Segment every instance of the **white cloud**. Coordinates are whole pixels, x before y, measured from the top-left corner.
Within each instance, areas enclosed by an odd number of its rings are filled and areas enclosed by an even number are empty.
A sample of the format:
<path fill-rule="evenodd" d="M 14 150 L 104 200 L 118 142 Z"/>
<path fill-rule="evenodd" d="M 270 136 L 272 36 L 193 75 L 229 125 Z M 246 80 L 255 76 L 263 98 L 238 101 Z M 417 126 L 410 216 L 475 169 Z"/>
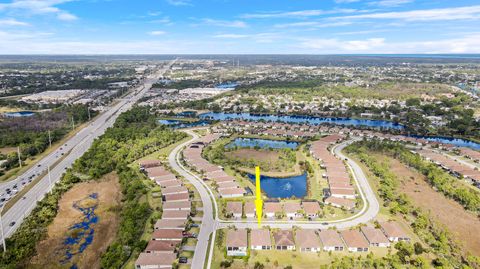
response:
<path fill-rule="evenodd" d="M 201 20 L 203 23 L 208 25 L 224 27 L 241 28 L 246 28 L 247 26 L 247 24 L 245 22 L 237 20 L 233 21 L 218 20 L 206 18 Z"/>
<path fill-rule="evenodd" d="M 62 20 L 69 21 L 77 19 L 76 16 L 58 8 L 57 5 L 72 1 L 73 0 L 14 0 L 9 3 L 0 3 L 0 11 L 11 11 L 13 10 L 18 11 L 18 10 L 26 12 L 28 14 L 55 14 L 58 19 Z"/>
<path fill-rule="evenodd" d="M 350 25 L 353 23 L 351 22 L 346 21 L 332 22 L 325 23 L 313 21 L 305 21 L 303 22 L 287 23 L 274 25 L 274 27 L 279 28 L 285 28 L 302 27 L 321 28 L 334 27 Z"/>
<path fill-rule="evenodd" d="M 19 21 L 15 19 L 0 19 L 0 26 L 30 26 L 30 24 L 25 22 Z"/>
<path fill-rule="evenodd" d="M 259 19 L 274 18 L 288 18 L 309 17 L 318 16 L 328 14 L 349 13 L 358 12 L 358 10 L 352 9 L 335 9 L 331 10 L 302 10 L 298 11 L 280 12 L 260 13 L 256 13 L 244 14 L 240 16 L 243 18 L 255 18 Z"/>
<path fill-rule="evenodd" d="M 475 6 L 470 6 L 451 8 L 428 9 L 424 10 L 415 10 L 396 12 L 373 13 L 356 15 L 348 16 L 336 17 L 336 19 L 390 19 L 394 20 L 415 21 L 438 21 L 473 19 L 480 19 L 480 4 Z"/>
<path fill-rule="evenodd" d="M 147 33 L 150 35 L 155 36 L 165 35 L 167 33 L 164 31 L 152 31 Z"/>
<path fill-rule="evenodd" d="M 395 7 L 410 3 L 414 2 L 414 0 L 383 0 L 379 1 L 372 2 L 368 3 L 371 5 L 375 5 L 383 7 Z"/>
<path fill-rule="evenodd" d="M 369 51 L 384 46 L 385 39 L 381 38 L 370 38 L 372 39 L 360 40 L 356 40 L 346 41 L 335 39 L 313 39 L 307 40 L 301 43 L 301 47 L 317 50 L 324 51 L 345 51 L 349 52 L 352 51 L 356 52 Z"/>
<path fill-rule="evenodd" d="M 353 53 L 373 53 L 397 54 L 420 53 L 432 54 L 445 53 L 480 53 L 480 33 L 475 33 L 458 38 L 448 39 L 417 41 L 393 42 L 388 42 L 383 38 L 373 38 L 361 40 L 320 39 L 303 39 L 297 47 L 304 49 L 303 53 L 319 53 L 330 54 Z"/>
<path fill-rule="evenodd" d="M 178 6 L 192 6 L 191 1 L 189 0 L 167 0 L 167 3 L 171 4 L 169 5 Z"/>
<path fill-rule="evenodd" d="M 64 21 L 73 21 L 78 19 L 79 18 L 74 15 L 67 12 L 62 12 L 57 15 L 57 17 L 58 19 Z"/>
<path fill-rule="evenodd" d="M 282 39 L 282 35 L 279 33 L 270 33 L 266 32 L 268 33 L 245 34 L 234 34 L 230 33 L 224 34 L 218 34 L 213 36 L 214 38 L 229 39 L 247 39 L 252 40 L 257 43 L 270 43 L 278 39 Z"/>

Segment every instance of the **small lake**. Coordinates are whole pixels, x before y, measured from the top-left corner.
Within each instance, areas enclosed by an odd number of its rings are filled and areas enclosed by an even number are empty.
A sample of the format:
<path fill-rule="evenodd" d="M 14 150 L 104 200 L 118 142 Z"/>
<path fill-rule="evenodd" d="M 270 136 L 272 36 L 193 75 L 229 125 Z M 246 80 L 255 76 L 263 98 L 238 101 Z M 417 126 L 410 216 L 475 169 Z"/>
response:
<path fill-rule="evenodd" d="M 284 149 L 282 148 L 296 149 L 300 144 L 296 142 L 277 140 L 260 139 L 252 138 L 237 138 L 225 146 L 225 148 L 251 148 L 274 149 Z"/>
<path fill-rule="evenodd" d="M 266 193 L 267 196 L 271 198 L 290 198 L 294 196 L 297 198 L 303 198 L 307 193 L 307 173 L 302 174 L 302 175 L 284 178 L 279 178 L 263 176 L 260 177 L 261 187 L 262 191 Z M 248 174 L 249 179 L 255 184 L 255 175 Z"/>
<path fill-rule="evenodd" d="M 3 113 L 5 117 L 15 118 L 20 117 L 29 117 L 35 115 L 35 112 L 29 111 L 20 111 L 16 112 L 7 112 Z"/>
<path fill-rule="evenodd" d="M 388 121 L 380 120 L 359 119 L 343 118 L 316 117 L 308 116 L 282 115 L 284 116 L 265 114 L 237 113 L 222 113 L 210 112 L 199 115 L 200 119 L 221 120 L 230 120 L 234 119 L 250 121 L 282 122 L 287 123 L 309 124 L 313 125 L 317 125 L 326 123 L 330 124 L 350 126 L 360 126 L 381 128 L 390 129 L 396 129 L 400 130 L 404 128 L 404 126 L 400 124 Z"/>
<path fill-rule="evenodd" d="M 194 122 L 190 121 L 172 120 L 158 120 L 159 123 L 163 125 L 167 125 L 175 129 L 186 128 L 190 128 L 197 127 L 206 126 L 210 124 L 210 122 L 205 120 L 193 121 Z"/>
<path fill-rule="evenodd" d="M 223 83 L 215 85 L 215 88 L 224 89 L 228 89 L 235 88 L 240 84 L 236 82 L 226 82 L 224 83 Z"/>
<path fill-rule="evenodd" d="M 443 137 L 439 137 L 419 136 L 411 136 L 411 137 L 423 139 L 433 142 L 437 142 L 445 144 L 450 144 L 459 147 L 467 147 L 476 150 L 480 150 L 480 144 L 472 141 L 458 138 Z"/>

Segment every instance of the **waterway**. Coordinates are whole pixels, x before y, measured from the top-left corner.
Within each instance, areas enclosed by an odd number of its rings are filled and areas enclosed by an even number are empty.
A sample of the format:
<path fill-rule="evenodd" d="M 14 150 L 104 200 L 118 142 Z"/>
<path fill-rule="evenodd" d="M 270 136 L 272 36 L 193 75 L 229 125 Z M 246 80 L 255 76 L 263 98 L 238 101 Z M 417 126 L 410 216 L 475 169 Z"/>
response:
<path fill-rule="evenodd" d="M 210 112 L 199 115 L 200 118 L 204 120 L 217 120 L 221 121 L 237 119 L 237 120 L 256 121 L 274 122 L 295 123 L 314 125 L 324 124 L 327 123 L 336 125 L 373 127 L 383 129 L 392 129 L 401 130 L 405 127 L 400 124 L 388 121 L 380 120 L 359 119 L 343 118 L 331 118 L 307 116 L 283 116 L 264 114 L 236 113 L 220 113 Z M 468 147 L 476 150 L 480 150 L 480 143 L 464 139 L 435 136 L 418 136 L 412 135 L 412 137 L 425 139 L 430 141 L 439 142 L 446 144 L 450 144 L 459 147 Z"/>
<path fill-rule="evenodd" d="M 283 115 L 281 116 L 277 115 L 265 114 L 237 113 L 222 113 L 210 112 L 199 115 L 200 118 L 206 120 L 231 120 L 235 119 L 239 120 L 254 121 L 279 122 L 289 123 L 306 124 L 314 125 L 325 124 L 329 124 L 351 126 L 360 126 L 381 128 L 388 129 L 396 129 L 400 130 L 404 128 L 404 126 L 400 124 L 388 121 L 380 120 L 361 119 L 341 118 L 318 117 L 308 116 Z"/>
<path fill-rule="evenodd" d="M 265 139 L 249 138 L 237 138 L 235 139 L 224 147 L 229 148 L 251 148 L 274 149 L 284 149 L 282 148 L 296 149 L 299 145 L 299 143 L 290 141 L 274 140 Z"/>

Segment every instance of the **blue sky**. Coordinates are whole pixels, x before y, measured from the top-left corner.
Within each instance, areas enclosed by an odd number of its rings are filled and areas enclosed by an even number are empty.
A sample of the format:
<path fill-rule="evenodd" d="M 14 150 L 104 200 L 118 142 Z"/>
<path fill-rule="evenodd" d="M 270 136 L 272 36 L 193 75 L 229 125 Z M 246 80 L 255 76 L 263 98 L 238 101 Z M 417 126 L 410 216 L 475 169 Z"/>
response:
<path fill-rule="evenodd" d="M 228 0 L 0 0 L 0 54 L 153 54 L 270 53 L 359 54 L 368 53 L 480 53 L 480 1 L 414 0 Z"/>

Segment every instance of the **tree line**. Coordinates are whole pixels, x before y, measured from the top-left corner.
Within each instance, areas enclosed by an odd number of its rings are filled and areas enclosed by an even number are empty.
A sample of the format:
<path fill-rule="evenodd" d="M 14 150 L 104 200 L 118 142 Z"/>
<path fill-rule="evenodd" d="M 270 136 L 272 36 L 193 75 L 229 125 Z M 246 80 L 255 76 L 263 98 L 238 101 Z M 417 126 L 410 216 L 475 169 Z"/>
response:
<path fill-rule="evenodd" d="M 148 204 L 140 199 L 147 191 L 141 179 L 129 164 L 138 159 L 184 138 L 186 134 L 170 130 L 156 124 L 155 116 L 150 114 L 149 108 L 136 107 L 131 110 L 120 115 L 113 127 L 106 130 L 105 134 L 95 141 L 87 152 L 75 162 L 72 168 L 68 169 L 50 193 L 41 200 L 12 236 L 7 239 L 7 252 L 0 256 L 0 268 L 27 268 L 30 258 L 35 256 L 37 243 L 47 236 L 47 228 L 57 214 L 59 200 L 63 194 L 79 182 L 99 179 L 104 175 L 114 171 L 118 174 L 123 196 L 120 212 L 120 224 L 114 241 L 101 256 L 101 268 L 120 268 L 128 259 L 133 252 L 143 250 L 143 241 L 139 240 L 149 216 L 152 210 Z"/>

